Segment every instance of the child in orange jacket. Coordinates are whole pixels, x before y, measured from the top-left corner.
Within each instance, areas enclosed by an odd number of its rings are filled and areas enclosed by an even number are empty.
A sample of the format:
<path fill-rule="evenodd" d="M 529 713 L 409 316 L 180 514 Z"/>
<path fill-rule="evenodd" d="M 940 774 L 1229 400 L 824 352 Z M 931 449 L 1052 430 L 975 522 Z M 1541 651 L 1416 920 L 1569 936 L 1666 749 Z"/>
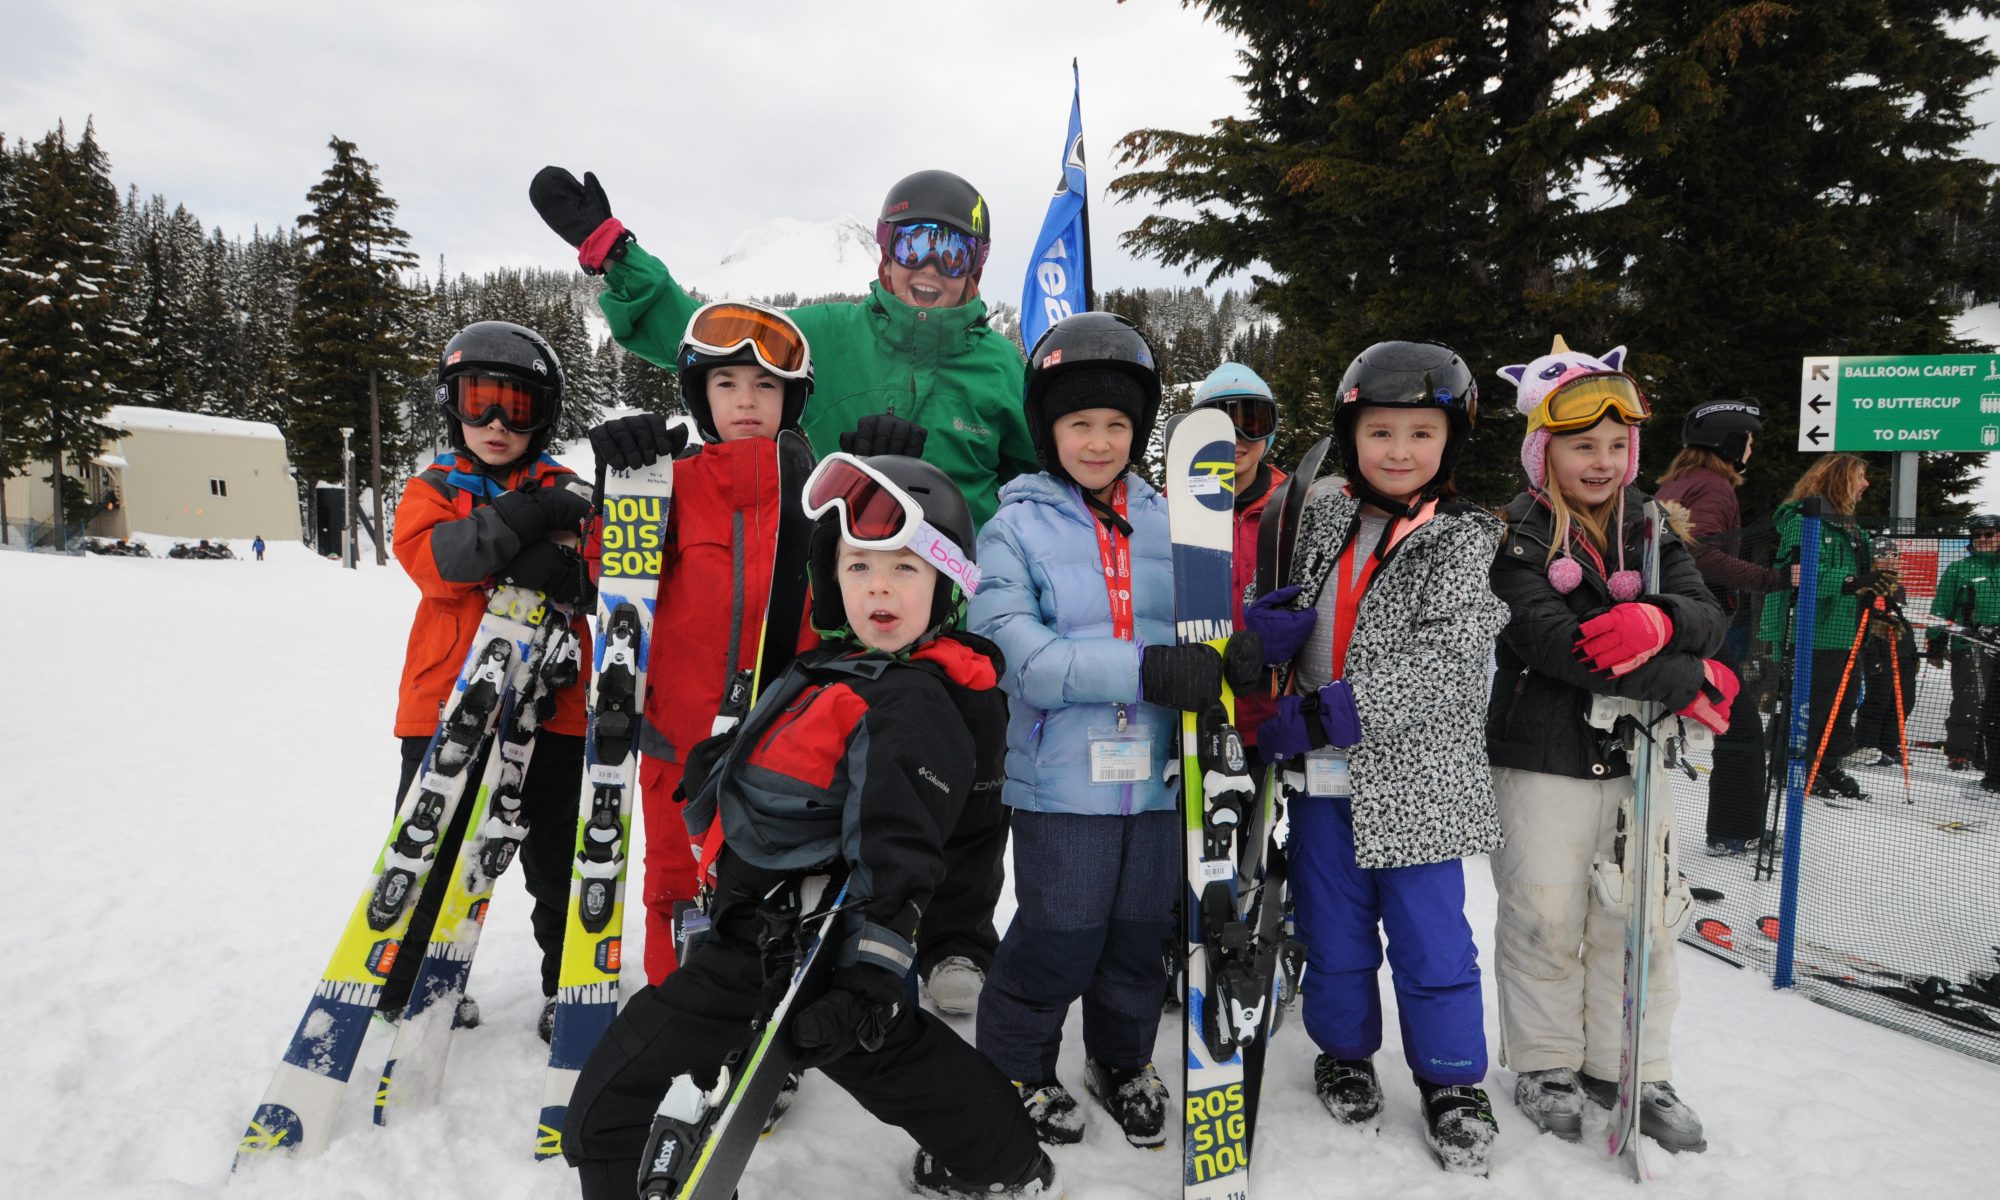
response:
<path fill-rule="evenodd" d="M 581 561 L 565 544 L 590 512 L 587 489 L 570 486 L 576 475 L 544 452 L 561 411 L 564 388 L 562 367 L 546 341 L 533 331 L 505 321 L 481 321 L 463 329 L 445 345 L 438 374 L 437 401 L 453 434 L 454 448 L 407 483 L 396 511 L 394 552 L 422 594 L 408 640 L 395 725 L 402 758 L 399 805 L 422 761 L 486 608 L 490 588 L 506 581 L 542 591 L 559 603 L 575 604 L 582 588 Z M 583 679 L 557 693 L 555 713 L 542 724 L 522 791 L 522 815 L 530 828 L 519 853 L 533 905 L 532 924 L 542 956 L 542 1038 L 548 1040 L 559 967 L 583 756 L 589 639 L 583 637 Z M 421 949 L 427 942 L 451 872 L 433 870 L 414 908 L 404 945 Z M 393 1017 L 403 1011 L 422 955 L 400 956 L 385 982 L 377 1010 Z M 438 847 L 438 863 L 455 857 L 472 805 L 462 802 Z M 477 1025 L 477 1003 L 463 997 L 454 1023 Z M 484 756 L 468 768 L 473 780 L 484 771 Z"/>

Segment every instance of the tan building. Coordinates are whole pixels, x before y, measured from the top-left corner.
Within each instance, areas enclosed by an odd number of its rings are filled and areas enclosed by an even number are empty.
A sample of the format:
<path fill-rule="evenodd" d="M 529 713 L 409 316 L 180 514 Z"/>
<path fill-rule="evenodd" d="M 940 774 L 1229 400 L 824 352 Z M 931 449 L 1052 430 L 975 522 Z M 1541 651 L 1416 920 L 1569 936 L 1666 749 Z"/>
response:
<path fill-rule="evenodd" d="M 114 406 L 100 422 L 107 432 L 99 453 L 65 462 L 67 473 L 81 482 L 90 498 L 92 516 L 83 532 L 112 539 L 138 532 L 182 538 L 296 540 L 301 536 L 299 503 L 283 436 L 273 424 L 131 406 Z M 5 481 L 8 521 L 45 525 L 53 514 L 46 464 L 32 464 L 27 474 Z"/>

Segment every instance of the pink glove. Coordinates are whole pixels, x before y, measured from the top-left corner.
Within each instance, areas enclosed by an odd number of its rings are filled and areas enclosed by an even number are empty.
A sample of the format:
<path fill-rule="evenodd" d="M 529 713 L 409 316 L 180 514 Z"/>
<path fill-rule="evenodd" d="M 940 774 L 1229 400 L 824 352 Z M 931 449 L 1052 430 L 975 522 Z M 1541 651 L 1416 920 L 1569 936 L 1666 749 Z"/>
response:
<path fill-rule="evenodd" d="M 1738 678 L 1730 668 L 1717 660 L 1709 659 L 1703 661 L 1705 679 L 1695 699 L 1679 711 L 1679 715 L 1694 719 L 1718 734 L 1726 732 L 1730 722 L 1730 708 L 1740 689 Z"/>
<path fill-rule="evenodd" d="M 1575 648 L 1577 655 L 1593 669 L 1618 677 L 1637 669 L 1662 649 L 1672 637 L 1672 621 L 1663 610 L 1648 602 L 1627 602 L 1615 605 L 1605 613 L 1583 623 Z"/>

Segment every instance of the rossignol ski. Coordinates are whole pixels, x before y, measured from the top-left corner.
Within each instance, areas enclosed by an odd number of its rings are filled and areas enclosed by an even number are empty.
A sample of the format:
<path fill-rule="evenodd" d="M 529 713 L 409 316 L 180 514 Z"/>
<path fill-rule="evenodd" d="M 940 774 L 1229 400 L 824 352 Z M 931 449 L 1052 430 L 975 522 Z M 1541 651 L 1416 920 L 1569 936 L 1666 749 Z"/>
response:
<path fill-rule="evenodd" d="M 437 845 L 466 789 L 469 764 L 479 757 L 514 689 L 524 687 L 554 641 L 555 609 L 540 592 L 504 585 L 493 592 L 435 734 L 304 1015 L 239 1145 L 234 1165 L 278 1151 L 308 1157 L 323 1150 L 384 983 L 400 951 L 415 902 L 433 866 Z"/>
<path fill-rule="evenodd" d="M 1248 1193 L 1248 1147 L 1244 1045 L 1261 1031 L 1272 992 L 1267 975 L 1260 976 L 1250 929 L 1238 902 L 1243 859 L 1259 853 L 1245 846 L 1252 791 L 1243 748 L 1233 724 L 1233 700 L 1225 683 L 1221 702 L 1204 713 L 1183 713 L 1181 776 L 1186 890 L 1182 898 L 1187 946 L 1184 977 L 1184 1197 L 1188 1200 L 1244 1200 Z M 1220 651 L 1233 629 L 1232 566 L 1235 430 L 1220 409 L 1196 409 L 1179 422 L 1167 447 L 1166 475 L 1178 643 L 1210 643 Z"/>
<path fill-rule="evenodd" d="M 829 879 L 813 875 L 795 886 L 785 885 L 765 903 L 779 902 L 762 949 L 766 962 L 792 962 L 790 985 L 776 1006 L 754 1026 L 752 1044 L 728 1057 L 719 1068 L 715 1088 L 704 1090 L 688 1075 L 677 1077 L 660 1103 L 641 1161 L 639 1195 L 645 1200 L 730 1200 L 789 1075 L 799 1069 L 798 1055 L 787 1032 L 794 1012 L 823 992 L 835 960 L 828 936 L 847 902 L 845 886 L 825 909 L 817 908 Z"/>
<path fill-rule="evenodd" d="M 509 694 L 452 869 L 452 873 L 378 1087 L 374 1107 L 374 1122 L 381 1126 L 435 1103 L 447 1064 L 458 1005 L 462 999 L 495 884 L 514 859 L 528 830 L 522 792 L 541 723 L 554 713 L 557 692 L 576 683 L 580 670 L 579 641 L 560 610 L 550 609 L 547 650 L 520 690 Z"/>
<path fill-rule="evenodd" d="M 602 521 L 595 650 L 578 824 L 549 1059 L 534 1151 L 538 1160 L 560 1155 L 563 1123 L 577 1076 L 594 1046 L 617 1013 L 621 996 L 623 912 L 639 727 L 643 714 L 646 672 L 672 492 L 672 459 L 633 469 L 609 471 L 599 492 Z"/>

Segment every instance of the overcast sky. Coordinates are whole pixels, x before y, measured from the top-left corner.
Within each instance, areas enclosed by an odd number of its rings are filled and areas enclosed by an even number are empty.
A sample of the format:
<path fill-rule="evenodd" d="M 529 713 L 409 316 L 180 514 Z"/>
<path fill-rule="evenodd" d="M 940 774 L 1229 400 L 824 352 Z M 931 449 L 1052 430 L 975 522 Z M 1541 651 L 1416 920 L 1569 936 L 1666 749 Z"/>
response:
<path fill-rule="evenodd" d="M 908 6 L 767 0 L 757 3 L 444 3 L 349 0 L 339 4 L 7 0 L 0 46 L 0 133 L 34 138 L 66 119 L 74 137 L 92 114 L 119 184 L 162 195 L 234 237 L 296 220 L 338 134 L 373 162 L 430 274 L 443 254 L 452 273 L 510 265 L 567 266 L 575 259 L 526 204 L 528 180 L 548 162 L 598 173 L 619 217 L 670 264 L 713 264 L 739 232 L 778 215 L 818 222 L 849 214 L 872 221 L 889 183 L 912 171 L 939 166 L 965 175 L 988 196 L 997 238 L 987 277 L 999 298 L 1016 300 L 1028 250 L 1058 176 L 1071 92 L 1070 58 L 1079 58 L 1092 189 L 1101 198 L 1116 138 L 1143 125 L 1193 130 L 1241 108 L 1231 37 L 1163 0 L 936 0 Z M 1098 286 L 1177 283 L 1182 275 L 1123 255 L 1114 238 L 1144 212 L 1100 200 L 1092 206 Z"/>

